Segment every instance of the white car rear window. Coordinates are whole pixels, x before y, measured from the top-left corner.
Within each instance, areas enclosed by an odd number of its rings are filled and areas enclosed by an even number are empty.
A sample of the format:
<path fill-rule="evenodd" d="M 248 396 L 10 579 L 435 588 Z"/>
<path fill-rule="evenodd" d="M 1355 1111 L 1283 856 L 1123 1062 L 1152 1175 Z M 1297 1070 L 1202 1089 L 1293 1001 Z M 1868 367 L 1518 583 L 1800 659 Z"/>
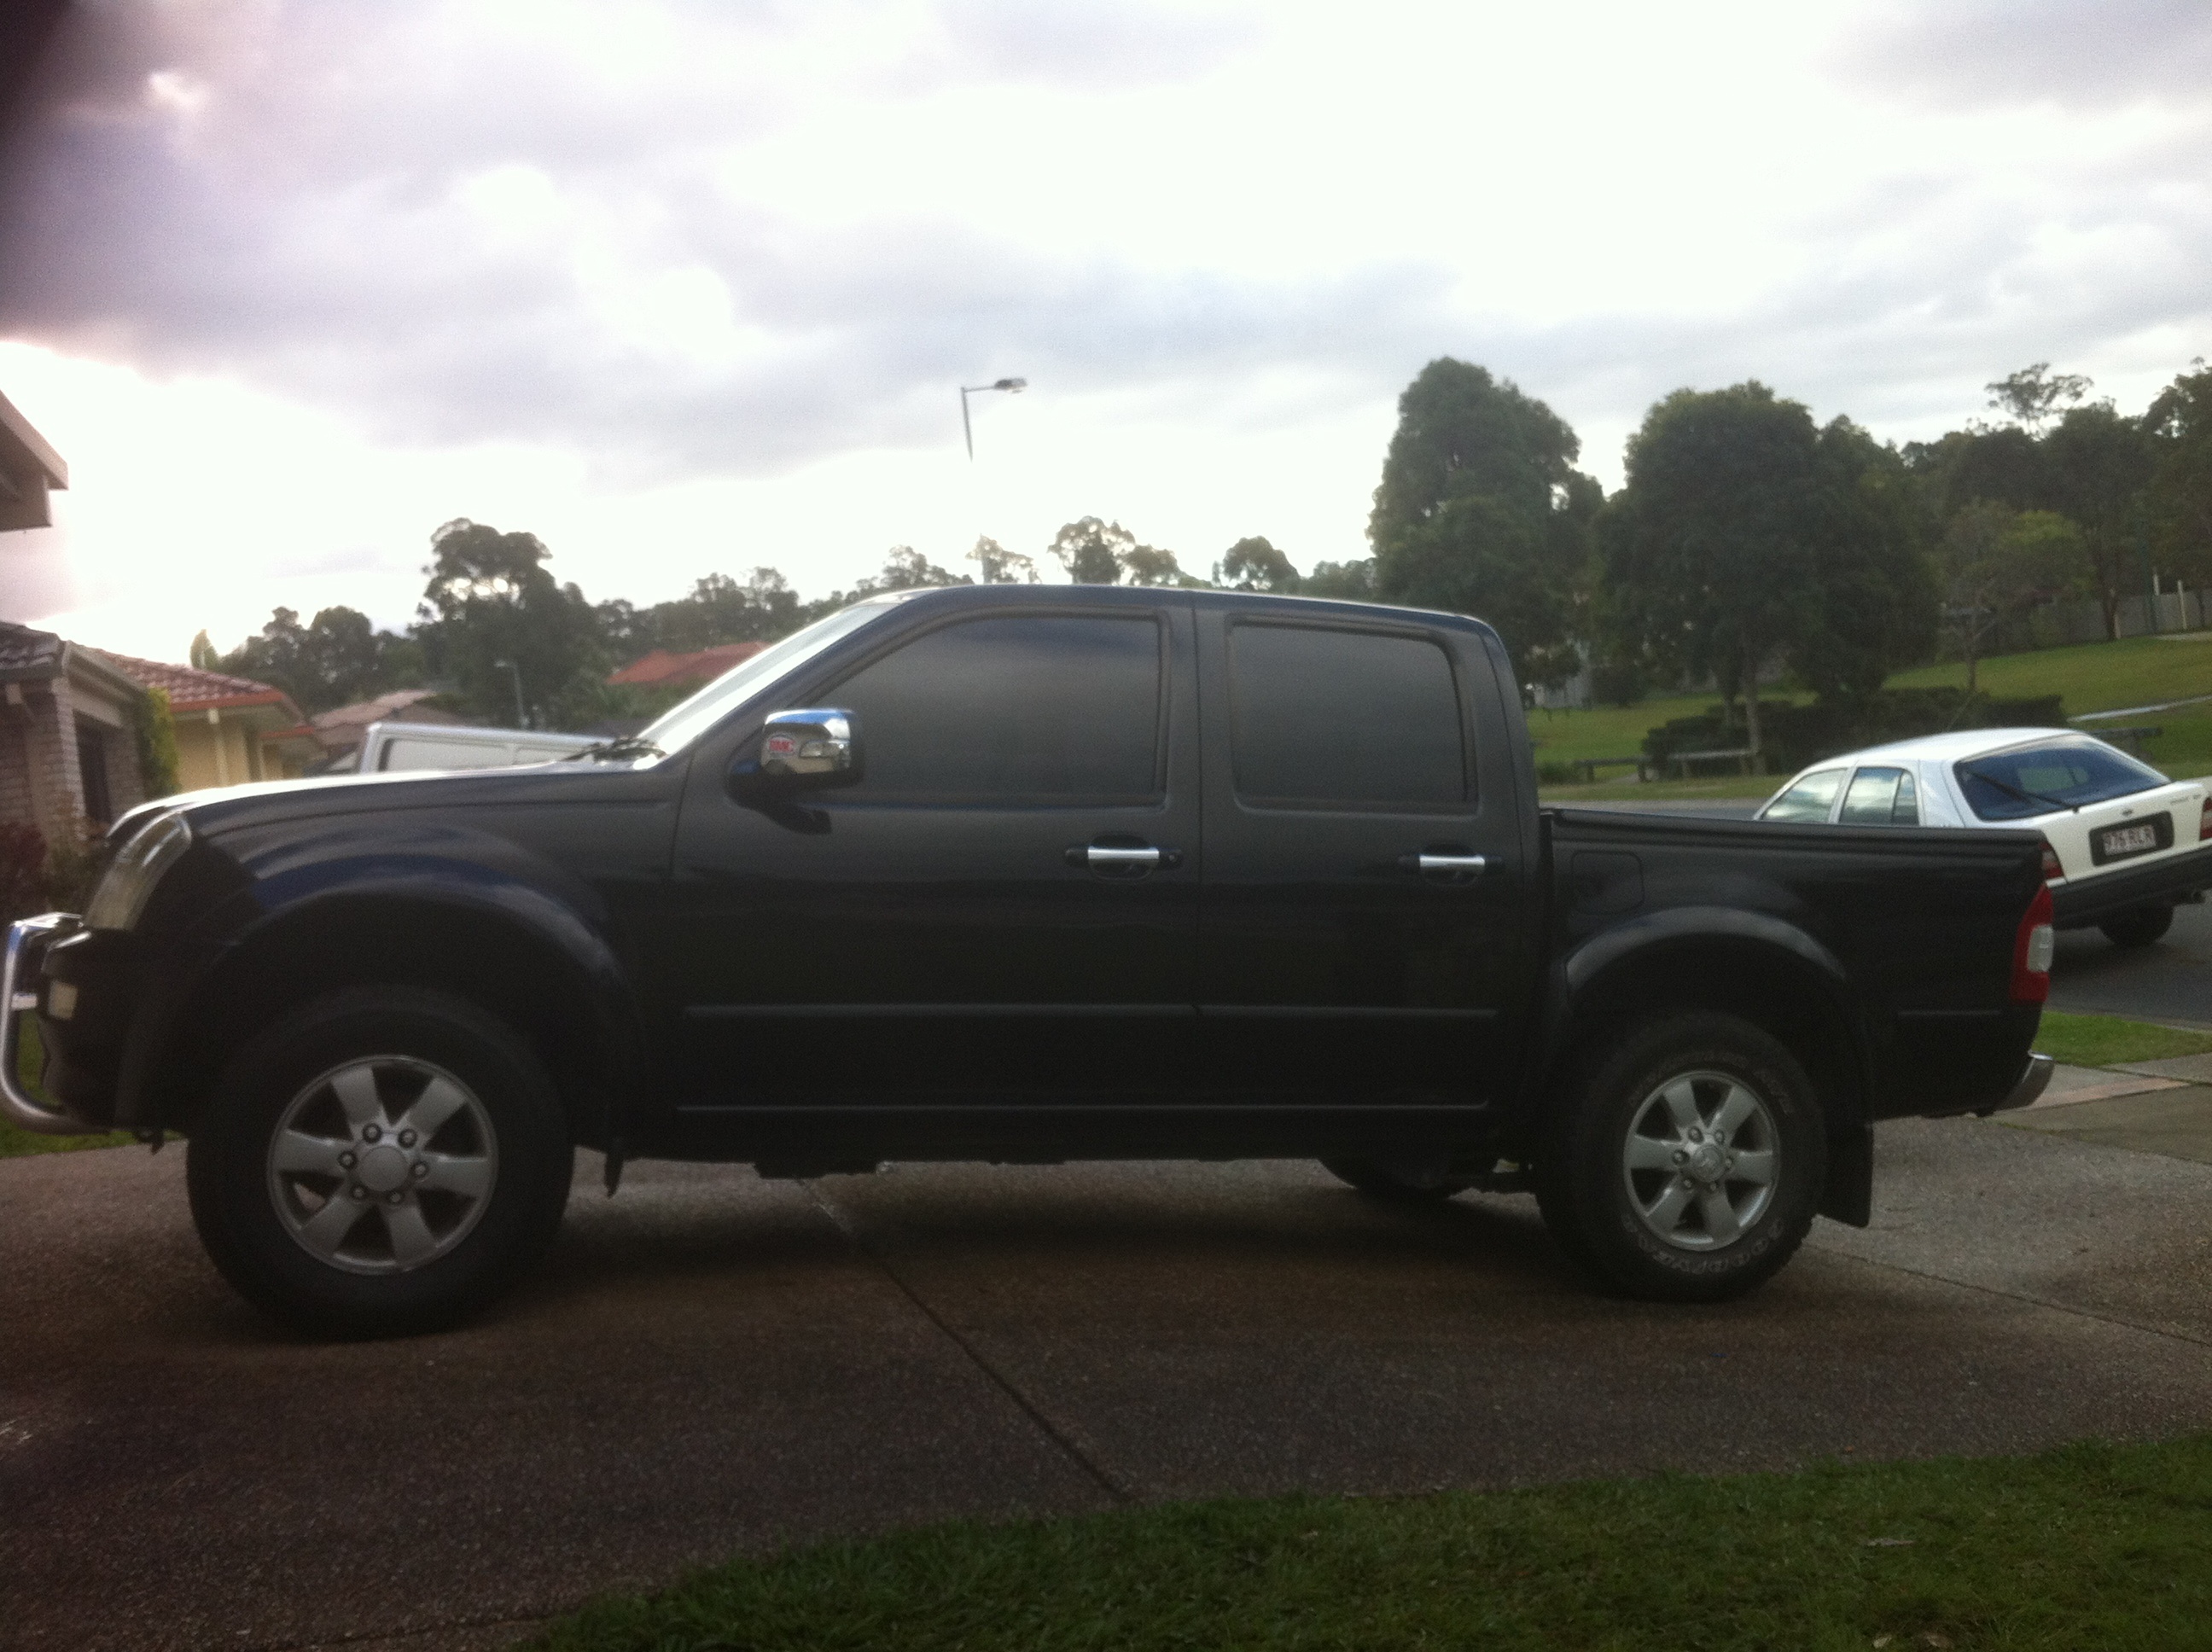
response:
<path fill-rule="evenodd" d="M 2022 819 L 2147 791 L 2167 783 L 2165 775 L 2100 740 L 2077 736 L 1965 760 L 1954 765 L 1961 790 L 1974 814 L 1984 821 Z"/>

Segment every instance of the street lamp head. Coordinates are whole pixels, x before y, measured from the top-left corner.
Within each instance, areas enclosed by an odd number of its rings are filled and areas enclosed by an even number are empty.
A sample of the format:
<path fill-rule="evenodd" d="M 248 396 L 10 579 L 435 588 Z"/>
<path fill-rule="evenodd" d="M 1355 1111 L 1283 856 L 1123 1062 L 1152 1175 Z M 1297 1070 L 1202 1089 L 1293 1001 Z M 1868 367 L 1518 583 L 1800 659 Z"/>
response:
<path fill-rule="evenodd" d="M 1027 383 L 1026 379 L 1016 377 L 1014 378 L 1003 378 L 994 382 L 990 388 L 999 391 L 1018 392 L 1025 389 Z"/>

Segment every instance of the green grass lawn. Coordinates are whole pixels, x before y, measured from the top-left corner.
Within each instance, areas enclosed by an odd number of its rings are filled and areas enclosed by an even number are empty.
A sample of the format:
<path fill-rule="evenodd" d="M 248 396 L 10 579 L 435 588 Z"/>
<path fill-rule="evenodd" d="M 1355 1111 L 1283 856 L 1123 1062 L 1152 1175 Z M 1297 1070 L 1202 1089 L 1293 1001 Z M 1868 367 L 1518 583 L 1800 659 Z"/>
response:
<path fill-rule="evenodd" d="M 1674 719 L 1701 714 L 1719 702 L 1716 694 L 1646 700 L 1629 708 L 1599 707 L 1585 710 L 1531 711 L 1527 717 L 1539 764 L 1632 756 L 1639 752 L 1648 731 Z M 1763 697 L 1790 700 L 1786 695 Z"/>
<path fill-rule="evenodd" d="M 1012 1526 L 949 1524 L 868 1541 L 817 1546 L 703 1572 L 661 1595 L 604 1600 L 530 1644 L 562 1652 L 675 1652 L 708 1649 L 1054 1652 L 1127 1648 L 1249 1649 L 1395 1648 L 1800 1649 L 2043 1649 L 2136 1652 L 2212 1646 L 2212 1435 L 2124 1448 L 2087 1443 L 2027 1459 L 1817 1467 L 1801 1473 L 1705 1479 L 1676 1476 L 1402 1498 L 1227 1501 Z"/>
<path fill-rule="evenodd" d="M 1981 689 L 2001 697 L 2061 694 L 2068 717 L 2212 695 L 2212 632 L 2185 634 L 2189 640 L 2167 641 L 2150 636 L 1996 657 L 1980 663 L 1977 680 Z M 2212 772 L 2212 704 L 2126 720 L 2162 727 L 2165 734 L 2143 744 L 2145 758 L 2170 774 L 2188 778 Z M 1889 680 L 1890 687 L 1964 686 L 1964 665 L 1954 662 L 1901 673 Z"/>
<path fill-rule="evenodd" d="M 124 1132 L 82 1136 L 51 1136 L 26 1132 L 0 1119 L 0 1158 L 127 1145 L 134 1139 Z M 36 1019 L 26 1017 L 20 1025 L 18 1078 L 37 1093 L 36 1077 L 43 1069 L 43 1054 Z"/>
<path fill-rule="evenodd" d="M 2046 1010 L 2042 1017 L 2034 1048 L 2069 1065 L 2092 1066 L 2170 1059 L 2212 1052 L 2212 1035 L 2104 1016 L 2072 1014 Z"/>

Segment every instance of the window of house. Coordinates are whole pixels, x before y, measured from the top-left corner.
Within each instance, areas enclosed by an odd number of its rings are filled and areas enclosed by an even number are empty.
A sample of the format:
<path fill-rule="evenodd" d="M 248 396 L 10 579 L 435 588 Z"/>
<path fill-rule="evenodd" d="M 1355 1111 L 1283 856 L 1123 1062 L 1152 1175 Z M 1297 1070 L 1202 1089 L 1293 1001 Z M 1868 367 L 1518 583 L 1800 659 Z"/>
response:
<path fill-rule="evenodd" d="M 84 813 L 92 819 L 106 825 L 114 819 L 107 765 L 110 737 L 106 732 L 80 720 L 76 725 L 76 739 Z"/>

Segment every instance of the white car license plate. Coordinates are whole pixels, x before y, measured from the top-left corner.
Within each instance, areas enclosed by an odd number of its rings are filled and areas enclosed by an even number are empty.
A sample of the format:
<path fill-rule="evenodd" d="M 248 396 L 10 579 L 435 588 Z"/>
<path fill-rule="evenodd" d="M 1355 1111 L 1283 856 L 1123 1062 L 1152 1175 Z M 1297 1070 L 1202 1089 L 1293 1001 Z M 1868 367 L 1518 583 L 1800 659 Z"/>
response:
<path fill-rule="evenodd" d="M 2106 858 L 2116 858 L 2154 850 L 2157 846 L 2157 836 L 2154 824 L 2143 824 L 2110 829 L 2101 834 L 2102 848 Z"/>

